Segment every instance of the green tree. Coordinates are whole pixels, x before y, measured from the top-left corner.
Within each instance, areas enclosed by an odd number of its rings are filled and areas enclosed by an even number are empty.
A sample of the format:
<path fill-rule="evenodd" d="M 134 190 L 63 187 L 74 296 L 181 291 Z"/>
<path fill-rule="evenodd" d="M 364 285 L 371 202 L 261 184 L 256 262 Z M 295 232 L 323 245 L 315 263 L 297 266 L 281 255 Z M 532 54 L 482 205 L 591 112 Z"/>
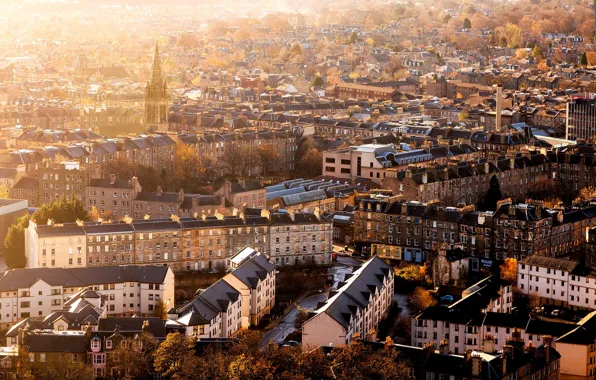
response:
<path fill-rule="evenodd" d="M 324 86 L 324 82 L 321 76 L 320 75 L 316 75 L 311 83 L 312 87 L 322 87 Z"/>
<path fill-rule="evenodd" d="M 57 223 L 71 223 L 80 220 L 86 220 L 88 215 L 88 214 L 83 204 L 79 199 L 75 197 L 68 199 L 64 196 L 63 196 L 52 202 L 44 204 L 30 217 L 36 224 L 45 224 L 50 219 Z"/>
<path fill-rule="evenodd" d="M 355 44 L 358 40 L 358 36 L 355 31 L 353 31 L 350 36 L 350 44 Z"/>
<path fill-rule="evenodd" d="M 539 61 L 543 59 L 544 57 L 543 53 L 541 49 L 537 44 L 533 49 L 532 52 L 532 56 L 534 59 Z"/>
<path fill-rule="evenodd" d="M 587 66 L 588 64 L 588 60 L 586 52 L 584 52 L 581 56 L 580 61 L 580 65 L 583 66 Z"/>
<path fill-rule="evenodd" d="M 490 180 L 489 188 L 486 193 L 484 198 L 484 202 L 483 202 L 485 210 L 490 211 L 496 211 L 497 204 L 499 200 L 501 200 L 502 196 L 502 192 L 501 192 L 499 183 L 496 175 L 493 175 Z"/>
<path fill-rule="evenodd" d="M 463 28 L 466 29 L 471 29 L 472 27 L 471 21 L 467 18 L 465 18 L 463 22 Z"/>
<path fill-rule="evenodd" d="M 5 237 L 4 244 L 4 255 L 6 263 L 9 269 L 20 268 L 24 268 L 26 265 L 25 238 L 25 230 L 29 224 L 29 216 L 27 215 L 18 219 L 17 223 L 10 226 Z"/>

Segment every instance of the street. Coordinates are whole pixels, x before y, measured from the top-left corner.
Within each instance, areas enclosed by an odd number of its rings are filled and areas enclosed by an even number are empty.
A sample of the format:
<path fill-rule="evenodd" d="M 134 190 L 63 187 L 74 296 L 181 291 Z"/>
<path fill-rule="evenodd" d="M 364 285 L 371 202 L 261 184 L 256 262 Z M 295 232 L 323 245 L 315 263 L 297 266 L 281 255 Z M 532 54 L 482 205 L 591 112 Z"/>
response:
<path fill-rule="evenodd" d="M 338 282 L 344 279 L 345 274 L 351 273 L 354 266 L 361 264 L 360 260 L 350 257 L 338 257 L 337 261 L 329 271 L 334 277 L 334 283 L 329 290 L 322 290 L 320 293 L 310 296 L 301 301 L 299 305 L 303 309 L 309 311 L 315 310 L 319 302 L 325 301 L 328 297 L 329 291 L 337 288 Z M 293 308 L 276 327 L 264 334 L 261 343 L 265 347 L 269 342 L 282 343 L 290 333 L 294 332 L 294 324 L 299 314 L 298 308 Z"/>

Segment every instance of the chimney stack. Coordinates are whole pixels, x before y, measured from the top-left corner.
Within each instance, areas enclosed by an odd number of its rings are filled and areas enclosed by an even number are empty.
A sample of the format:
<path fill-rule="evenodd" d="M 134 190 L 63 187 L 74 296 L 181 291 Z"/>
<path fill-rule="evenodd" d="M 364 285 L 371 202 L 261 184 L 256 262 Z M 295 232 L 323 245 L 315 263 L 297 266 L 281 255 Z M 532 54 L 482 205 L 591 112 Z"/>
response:
<path fill-rule="evenodd" d="M 449 353 L 449 343 L 447 339 L 443 339 L 442 341 L 441 339 L 439 346 L 439 350 L 441 355 L 448 355 Z"/>
<path fill-rule="evenodd" d="M 502 88 L 503 90 L 502 84 L 497 84 L 496 87 L 496 131 L 501 131 L 502 127 L 501 113 L 502 111 Z"/>
<path fill-rule="evenodd" d="M 114 174 L 110 174 L 110 185 L 114 185 L 116 181 L 116 175 Z"/>

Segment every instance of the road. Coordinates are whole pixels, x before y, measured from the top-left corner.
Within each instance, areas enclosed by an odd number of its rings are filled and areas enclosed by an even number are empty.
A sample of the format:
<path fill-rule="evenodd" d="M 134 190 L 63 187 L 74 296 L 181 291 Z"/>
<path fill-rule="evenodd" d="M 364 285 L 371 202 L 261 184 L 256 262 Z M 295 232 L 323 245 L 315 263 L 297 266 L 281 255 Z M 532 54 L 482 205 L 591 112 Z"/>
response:
<path fill-rule="evenodd" d="M 294 324 L 299 314 L 298 308 L 291 310 L 278 325 L 268 332 L 264 334 L 261 344 L 265 347 L 269 342 L 282 343 L 288 335 L 294 331 Z M 351 273 L 354 266 L 362 263 L 359 260 L 351 257 L 338 257 L 337 262 L 330 268 L 329 273 L 334 275 L 334 283 L 329 290 L 336 289 L 339 281 L 342 281 L 347 273 Z M 320 293 L 308 297 L 299 303 L 300 307 L 305 310 L 314 311 L 317 307 L 318 303 L 327 300 L 329 291 L 322 291 L 321 289 Z"/>

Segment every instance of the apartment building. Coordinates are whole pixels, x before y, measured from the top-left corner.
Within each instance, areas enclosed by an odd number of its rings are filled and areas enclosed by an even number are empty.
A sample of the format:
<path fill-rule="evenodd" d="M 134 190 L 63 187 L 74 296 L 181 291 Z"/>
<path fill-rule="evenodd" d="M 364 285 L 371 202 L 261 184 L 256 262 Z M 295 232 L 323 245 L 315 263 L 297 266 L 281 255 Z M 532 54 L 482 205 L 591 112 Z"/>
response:
<path fill-rule="evenodd" d="M 88 168 L 79 164 L 78 162 L 67 162 L 53 163 L 47 160 L 44 166 L 40 167 L 38 176 L 39 182 L 39 188 L 38 193 L 40 197 L 39 202 L 40 204 L 52 202 L 64 196 L 67 199 L 76 198 L 84 202 L 86 188 L 90 180 L 92 175 Z"/>
<path fill-rule="evenodd" d="M 87 245 L 87 267 L 97 267 L 113 265 L 123 265 L 135 263 L 135 246 L 134 235 L 135 231 L 132 225 L 127 223 L 85 223 L 83 226 L 86 236 Z"/>
<path fill-rule="evenodd" d="M 500 260 L 510 257 L 521 259 L 535 254 L 547 256 L 564 256 L 582 249 L 585 242 L 586 229 L 596 225 L 596 207 L 592 205 L 580 207 L 573 210 L 553 209 L 545 208 L 542 202 L 536 202 L 516 204 L 508 200 L 498 201 L 496 212 L 485 212 L 475 211 L 473 206 L 457 207 L 443 207 L 433 203 L 423 203 L 403 200 L 399 197 L 389 197 L 382 193 L 356 197 L 356 208 L 354 212 L 354 238 L 356 249 L 362 252 L 376 254 L 383 258 L 419 262 L 424 262 L 428 253 L 436 253 L 444 243 L 462 245 L 464 250 L 470 253 L 470 268 L 476 272 L 480 266 L 492 266 L 492 260 Z"/>
<path fill-rule="evenodd" d="M 498 181 L 503 197 L 512 199 L 516 201 L 524 201 L 528 193 L 536 183 L 543 181 L 550 182 L 549 171 L 550 166 L 547 157 L 541 154 L 533 152 L 525 152 L 524 155 L 520 154 L 503 157 L 492 160 L 475 160 L 456 162 L 452 162 L 447 165 L 430 165 L 423 167 L 410 167 L 406 170 L 397 172 L 388 172 L 387 177 L 383 182 L 383 186 L 393 190 L 395 194 L 401 194 L 407 199 L 415 199 L 422 202 L 429 202 L 438 200 L 441 205 L 450 206 L 461 204 L 475 204 L 483 200 L 490 183 L 491 178 L 495 176 Z"/>
<path fill-rule="evenodd" d="M 165 306 L 174 304 L 174 273 L 166 266 L 113 266 L 101 268 L 42 268 L 9 270 L 0 277 L 0 301 L 2 305 L 0 316 L 0 326 L 5 329 L 26 318 L 33 317 L 44 317 L 68 307 L 68 301 L 84 289 L 90 289 L 104 297 L 106 314 L 123 316 L 128 315 L 151 316 L 157 304 L 162 301 Z"/>
<path fill-rule="evenodd" d="M 328 345 L 336 346 L 348 344 L 356 333 L 365 338 L 377 328 L 378 324 L 386 315 L 393 300 L 394 292 L 394 270 L 381 259 L 374 257 L 354 269 L 353 273 L 346 275 L 346 279 L 338 284 L 337 290 L 330 293 L 328 299 L 316 310 L 314 315 L 303 324 L 302 331 L 302 345 L 305 350 Z"/>
<path fill-rule="evenodd" d="M 77 223 L 59 224 L 55 224 L 50 220 L 47 225 L 43 225 L 30 221 L 26 232 L 25 243 L 25 247 L 27 258 L 27 266 L 30 268 L 66 268 L 85 267 L 87 260 L 87 250 L 86 246 L 87 242 L 85 231 L 82 225 Z"/>
<path fill-rule="evenodd" d="M 130 216 L 136 219 L 144 218 L 147 215 L 154 219 L 166 219 L 174 215 L 184 218 L 191 218 L 195 216 L 208 215 L 213 215 L 225 209 L 225 200 L 222 196 L 218 196 L 191 194 L 187 194 L 181 189 L 177 192 L 164 192 L 160 186 L 156 192 L 137 192 L 131 204 Z"/>
<path fill-rule="evenodd" d="M 86 189 L 86 204 L 89 211 L 94 205 L 103 216 L 107 212 L 111 214 L 114 219 L 119 219 L 128 215 L 132 217 L 133 201 L 142 189 L 138 181 L 138 177 L 133 177 L 129 180 L 123 179 L 117 179 L 115 175 L 111 174 L 109 178 L 103 179 L 92 179 Z"/>
<path fill-rule="evenodd" d="M 173 309 L 168 311 L 168 318 L 174 320 L 179 324 L 186 327 L 185 335 L 196 339 L 222 337 L 227 338 L 235 336 L 241 332 L 243 316 L 242 315 L 244 298 L 241 293 L 223 279 L 218 281 L 205 290 L 201 290 L 199 294 L 186 305 L 178 310 Z"/>
<path fill-rule="evenodd" d="M 239 291 L 243 299 L 242 304 L 242 327 L 247 328 L 252 325 L 258 325 L 262 317 L 269 314 L 272 308 L 275 304 L 275 283 L 276 271 L 275 266 L 256 250 L 246 247 L 236 255 L 243 257 L 247 255 L 244 250 L 254 251 L 247 256 L 248 258 L 239 262 L 237 267 L 230 273 L 224 276 L 223 280 Z"/>
<path fill-rule="evenodd" d="M 585 139 L 589 141 L 596 135 L 596 110 L 594 112 L 596 101 L 592 99 L 587 99 L 576 97 L 567 102 L 566 136 L 566 139 L 571 140 L 575 140 L 579 138 Z"/>
<path fill-rule="evenodd" d="M 268 251 L 272 261 L 277 265 L 303 264 L 307 263 L 320 264 L 331 264 L 331 259 L 332 247 L 333 239 L 332 235 L 333 231 L 330 223 L 320 218 L 316 214 L 300 213 L 283 213 L 280 212 L 271 214 L 270 239 L 270 249 Z"/>
<path fill-rule="evenodd" d="M 266 208 L 267 192 L 263 184 L 263 178 L 261 177 L 256 181 L 247 180 L 242 178 L 234 182 L 227 180 L 224 182 L 224 186 L 214 193 L 216 195 L 223 196 L 225 199 L 227 207 L 233 207 L 238 209 L 249 208 Z"/>
<path fill-rule="evenodd" d="M 596 278 L 592 268 L 578 261 L 540 256 L 531 256 L 518 262 L 518 273 L 517 281 L 520 291 L 524 294 L 537 297 L 541 303 L 561 305 L 574 309 L 585 309 L 596 310 Z"/>
<path fill-rule="evenodd" d="M 135 232 L 134 237 L 134 241 L 135 263 L 144 264 L 142 263 L 165 265 L 171 266 L 174 270 L 178 270 L 179 258 L 182 250 L 181 245 L 182 228 L 179 222 L 166 219 L 164 220 L 139 220 L 134 222 L 133 227 Z"/>

